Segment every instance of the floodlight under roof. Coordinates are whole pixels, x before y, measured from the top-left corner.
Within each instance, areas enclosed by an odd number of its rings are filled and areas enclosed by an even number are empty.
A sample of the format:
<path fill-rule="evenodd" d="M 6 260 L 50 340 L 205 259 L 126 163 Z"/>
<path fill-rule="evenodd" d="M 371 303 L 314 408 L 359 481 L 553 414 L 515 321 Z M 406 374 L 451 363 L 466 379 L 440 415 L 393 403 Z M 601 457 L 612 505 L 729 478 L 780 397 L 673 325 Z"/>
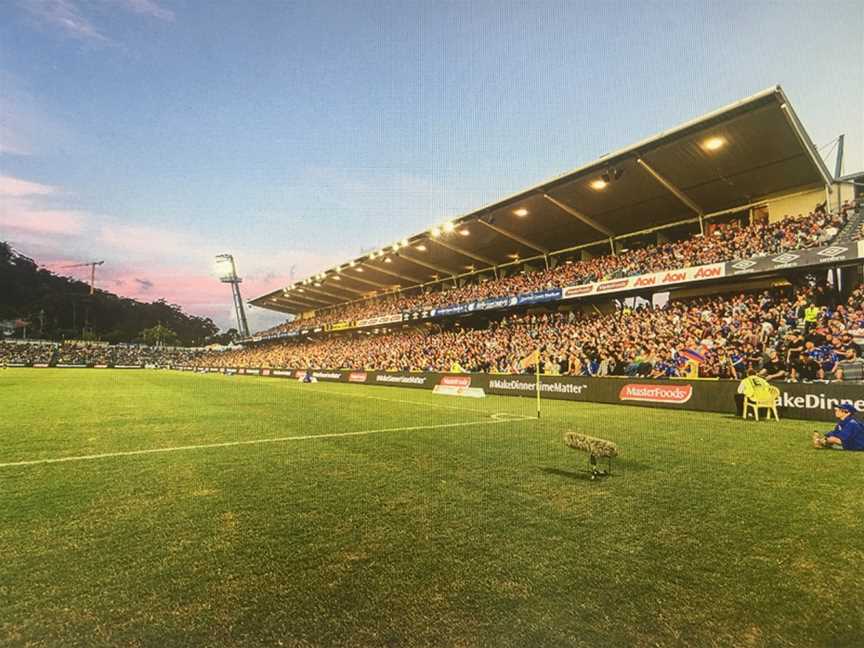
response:
<path fill-rule="evenodd" d="M 717 151 L 725 145 L 725 138 L 714 136 L 716 137 L 711 137 L 703 141 L 701 146 L 705 150 L 711 152 Z"/>

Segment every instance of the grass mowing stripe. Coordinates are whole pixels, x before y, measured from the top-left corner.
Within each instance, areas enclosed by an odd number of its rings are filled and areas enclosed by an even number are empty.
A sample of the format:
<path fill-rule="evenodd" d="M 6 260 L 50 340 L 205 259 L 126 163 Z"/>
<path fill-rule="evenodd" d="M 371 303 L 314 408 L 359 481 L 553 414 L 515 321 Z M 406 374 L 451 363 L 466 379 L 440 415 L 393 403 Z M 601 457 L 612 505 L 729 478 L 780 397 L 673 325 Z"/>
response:
<path fill-rule="evenodd" d="M 524 646 L 860 646 L 864 621 L 849 602 L 860 599 L 861 527 L 864 482 L 859 453 L 819 453 L 808 446 L 812 421 L 744 422 L 732 416 L 543 399 L 543 420 L 504 427 L 460 427 L 248 448 L 151 454 L 136 460 L 83 461 L 0 470 L 0 611 L 0 645 L 85 647 L 278 645 L 351 647 Z M 291 387 L 286 380 L 205 378 L 174 372 L 15 369 L 0 374 L 0 463 L 326 433 L 492 420 L 490 413 L 532 414 L 532 399 L 496 395 L 479 401 L 443 399 L 415 388 L 322 384 Z M 569 429 L 607 438 L 623 449 L 611 479 L 591 482 L 584 470 L 585 457 L 564 447 L 560 435 Z M 477 409 L 473 414 L 448 411 L 449 406 Z"/>
<path fill-rule="evenodd" d="M 329 389 L 311 388 L 300 384 L 300 389 L 304 392 L 329 396 L 335 396 L 379 401 L 400 404 L 406 404 L 415 405 L 432 408 L 445 409 L 475 413 L 483 409 L 479 409 L 449 405 L 428 401 L 388 398 L 380 396 L 374 396 Z M 384 387 L 392 390 L 393 386 L 379 385 L 349 385 L 348 389 L 356 389 L 364 387 Z M 327 384 L 331 386 L 345 386 L 345 383 L 317 383 L 320 384 Z M 259 378 L 262 380 L 271 381 L 271 378 Z"/>
<path fill-rule="evenodd" d="M 303 435 L 203 444 L 146 449 L 45 459 L 0 463 L 0 468 L 4 468 L 92 460 L 107 458 L 184 451 L 200 449 L 208 449 L 318 439 L 369 435 L 381 433 L 438 429 L 499 424 L 532 420 L 530 417 L 518 418 L 511 414 L 496 414 L 491 416 L 492 420 L 387 428 L 315 435 Z"/>

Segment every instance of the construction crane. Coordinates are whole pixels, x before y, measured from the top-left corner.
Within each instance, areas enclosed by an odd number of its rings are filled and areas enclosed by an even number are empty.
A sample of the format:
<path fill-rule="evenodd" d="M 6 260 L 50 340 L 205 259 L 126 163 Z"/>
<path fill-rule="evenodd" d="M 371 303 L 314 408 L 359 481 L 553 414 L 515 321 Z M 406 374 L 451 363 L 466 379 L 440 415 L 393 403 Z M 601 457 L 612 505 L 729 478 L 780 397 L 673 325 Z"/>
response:
<path fill-rule="evenodd" d="M 102 261 L 98 261 L 88 262 L 77 264 L 61 266 L 62 269 L 76 268 L 81 267 L 90 267 L 90 295 L 93 295 L 95 291 L 95 270 L 96 266 L 100 266 L 104 264 L 104 260 Z"/>

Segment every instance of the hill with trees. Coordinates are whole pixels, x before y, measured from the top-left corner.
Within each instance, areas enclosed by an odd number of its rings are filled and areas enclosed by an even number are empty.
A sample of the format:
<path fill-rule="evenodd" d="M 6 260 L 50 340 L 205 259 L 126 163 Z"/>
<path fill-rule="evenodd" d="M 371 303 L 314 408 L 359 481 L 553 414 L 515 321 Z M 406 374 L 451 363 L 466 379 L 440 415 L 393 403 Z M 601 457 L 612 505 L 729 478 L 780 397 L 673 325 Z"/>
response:
<path fill-rule="evenodd" d="M 67 339 L 89 339 L 113 342 L 146 342 L 156 335 L 164 344 L 203 345 L 219 331 L 211 319 L 186 314 L 179 305 L 169 303 L 162 299 L 147 303 L 124 297 L 97 288 L 91 296 L 89 284 L 75 279 L 61 276 L 39 266 L 36 262 L 13 249 L 8 243 L 0 241 L 0 324 L 5 324 L 5 335 L 12 331 L 17 338 L 22 335 L 26 321 L 27 337 L 58 340 Z"/>

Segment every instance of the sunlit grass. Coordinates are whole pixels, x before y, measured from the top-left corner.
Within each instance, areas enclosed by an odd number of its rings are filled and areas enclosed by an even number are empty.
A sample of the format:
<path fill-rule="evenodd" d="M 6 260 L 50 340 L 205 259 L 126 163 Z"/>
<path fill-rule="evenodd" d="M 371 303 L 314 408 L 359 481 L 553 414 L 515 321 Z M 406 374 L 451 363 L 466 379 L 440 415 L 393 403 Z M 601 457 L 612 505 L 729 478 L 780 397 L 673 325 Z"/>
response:
<path fill-rule="evenodd" d="M 0 644 L 62 646 L 183 645 L 388 646 L 753 645 L 857 645 L 864 630 L 858 603 L 861 589 L 864 454 L 810 451 L 806 422 L 744 423 L 729 416 L 546 401 L 542 419 L 513 420 L 533 413 L 531 398 L 452 399 L 410 389 L 319 384 L 310 386 L 276 379 L 134 371 L 8 370 L 0 372 L 0 464 L 108 454 L 70 462 L 0 466 Z M 622 449 L 610 478 L 594 483 L 587 478 L 585 458 L 561 442 L 568 429 L 612 440 Z M 128 455 L 118 453 L 181 447 L 177 451 Z"/>

